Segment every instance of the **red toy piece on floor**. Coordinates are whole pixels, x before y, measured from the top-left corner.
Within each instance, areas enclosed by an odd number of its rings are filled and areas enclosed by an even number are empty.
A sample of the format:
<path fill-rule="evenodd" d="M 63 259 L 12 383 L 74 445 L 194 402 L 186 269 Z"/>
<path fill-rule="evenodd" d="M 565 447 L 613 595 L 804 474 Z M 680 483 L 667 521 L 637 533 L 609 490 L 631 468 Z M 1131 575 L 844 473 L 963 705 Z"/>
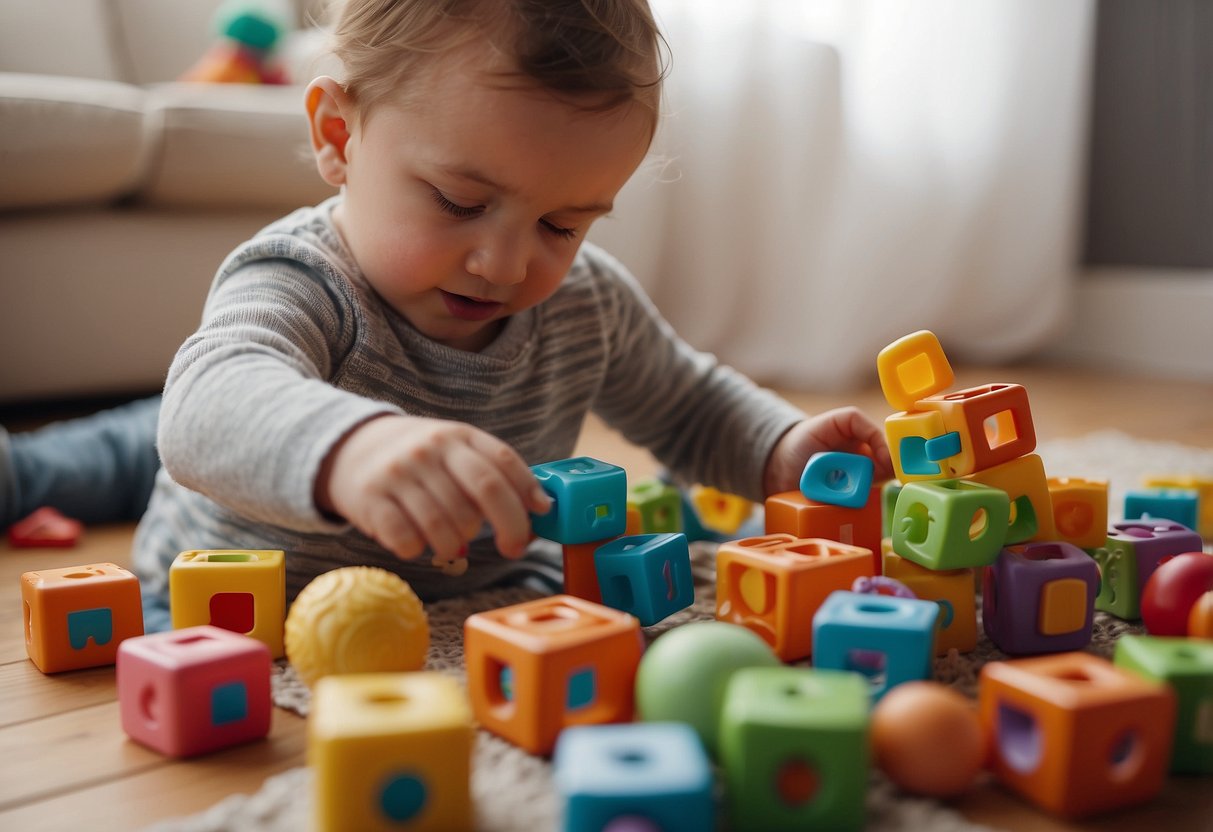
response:
<path fill-rule="evenodd" d="M 67 548 L 77 546 L 83 531 L 83 525 L 80 521 L 67 517 L 52 507 L 42 507 L 8 528 L 9 544 L 15 548 L 56 547 Z"/>

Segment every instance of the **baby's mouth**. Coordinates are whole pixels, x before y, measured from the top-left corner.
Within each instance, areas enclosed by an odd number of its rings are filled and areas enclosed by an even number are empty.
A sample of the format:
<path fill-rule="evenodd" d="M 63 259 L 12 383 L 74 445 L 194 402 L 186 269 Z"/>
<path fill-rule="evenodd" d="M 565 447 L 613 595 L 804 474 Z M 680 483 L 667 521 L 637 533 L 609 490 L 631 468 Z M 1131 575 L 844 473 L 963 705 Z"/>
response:
<path fill-rule="evenodd" d="M 504 305 L 500 302 L 481 299 L 439 290 L 448 312 L 454 317 L 469 321 L 483 321 L 491 318 L 499 312 Z"/>

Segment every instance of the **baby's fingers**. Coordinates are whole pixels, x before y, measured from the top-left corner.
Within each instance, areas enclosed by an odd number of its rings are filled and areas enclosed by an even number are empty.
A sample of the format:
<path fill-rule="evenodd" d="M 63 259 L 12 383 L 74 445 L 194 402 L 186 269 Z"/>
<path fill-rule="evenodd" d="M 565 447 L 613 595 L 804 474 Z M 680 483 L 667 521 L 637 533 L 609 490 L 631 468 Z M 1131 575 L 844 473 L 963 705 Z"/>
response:
<path fill-rule="evenodd" d="M 505 478 L 509 486 L 518 496 L 527 511 L 542 514 L 546 513 L 551 507 L 551 499 L 543 490 L 530 469 L 514 449 L 505 443 L 486 433 L 478 431 L 472 435 L 469 441 L 469 447 L 479 455 Z"/>
<path fill-rule="evenodd" d="M 494 530 L 497 548 L 506 557 L 521 557 L 531 536 L 529 512 L 524 502 L 524 497 L 502 471 L 469 446 L 452 450 L 448 463 L 451 475 L 471 501 L 477 506 Z"/>
<path fill-rule="evenodd" d="M 364 518 L 350 519 L 359 529 L 401 559 L 410 560 L 420 555 L 426 549 L 426 543 L 416 527 L 400 505 L 387 495 L 368 505 Z"/>

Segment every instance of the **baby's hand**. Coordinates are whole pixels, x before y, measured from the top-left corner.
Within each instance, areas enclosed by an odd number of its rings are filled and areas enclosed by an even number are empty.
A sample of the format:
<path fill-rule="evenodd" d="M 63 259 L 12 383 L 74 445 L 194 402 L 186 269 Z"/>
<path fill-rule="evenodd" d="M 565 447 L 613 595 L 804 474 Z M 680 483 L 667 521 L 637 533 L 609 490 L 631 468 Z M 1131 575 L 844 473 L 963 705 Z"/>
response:
<path fill-rule="evenodd" d="M 524 461 L 511 447 L 485 432 L 460 422 L 402 416 L 382 416 L 356 427 L 329 454 L 316 481 L 316 502 L 319 509 L 339 515 L 400 558 L 412 559 L 429 547 L 437 560 L 450 561 L 460 557 L 467 541 L 476 536 L 486 519 L 494 530 L 497 549 L 507 557 L 521 557 L 531 537 L 530 512 L 545 514 L 552 504 Z"/>
<path fill-rule="evenodd" d="M 766 495 L 798 489 L 801 475 L 808 460 L 815 453 L 826 451 L 840 451 L 863 454 L 874 460 L 874 483 L 893 477 L 891 458 L 883 429 L 856 407 L 844 407 L 813 416 L 796 425 L 780 439 L 768 460 L 764 476 L 764 490 Z"/>

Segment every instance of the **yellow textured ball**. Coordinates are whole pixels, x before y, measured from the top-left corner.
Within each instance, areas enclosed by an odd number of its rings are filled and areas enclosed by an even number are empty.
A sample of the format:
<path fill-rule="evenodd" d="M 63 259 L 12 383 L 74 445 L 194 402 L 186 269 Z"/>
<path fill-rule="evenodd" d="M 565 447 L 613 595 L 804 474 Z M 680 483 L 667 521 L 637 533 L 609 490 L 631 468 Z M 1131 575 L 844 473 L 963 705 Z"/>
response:
<path fill-rule="evenodd" d="M 428 621 L 422 603 L 407 582 L 391 572 L 376 567 L 354 566 L 337 569 L 320 575 L 307 585 L 292 604 L 285 623 L 285 647 L 287 656 L 300 678 L 310 686 L 322 676 L 351 673 L 416 671 L 424 666 L 429 645 Z"/>

